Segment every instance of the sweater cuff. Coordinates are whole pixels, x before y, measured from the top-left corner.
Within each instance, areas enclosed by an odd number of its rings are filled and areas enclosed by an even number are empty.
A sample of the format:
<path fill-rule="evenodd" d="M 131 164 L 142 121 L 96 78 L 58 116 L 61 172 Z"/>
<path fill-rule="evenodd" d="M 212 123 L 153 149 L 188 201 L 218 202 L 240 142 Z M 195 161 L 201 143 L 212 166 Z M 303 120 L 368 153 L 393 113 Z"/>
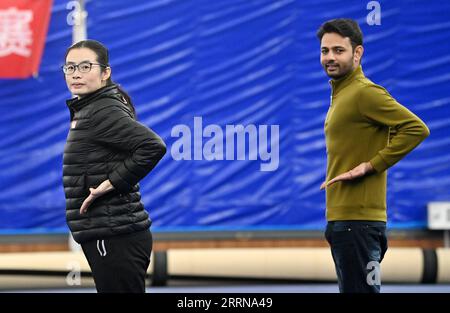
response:
<path fill-rule="evenodd" d="M 384 171 L 390 167 L 378 153 L 376 156 L 369 161 L 377 173 L 380 173 Z"/>
<path fill-rule="evenodd" d="M 121 178 L 119 174 L 115 171 L 108 175 L 108 177 L 111 183 L 114 187 L 116 191 L 120 194 L 126 193 L 130 191 L 131 187 L 126 181 Z"/>

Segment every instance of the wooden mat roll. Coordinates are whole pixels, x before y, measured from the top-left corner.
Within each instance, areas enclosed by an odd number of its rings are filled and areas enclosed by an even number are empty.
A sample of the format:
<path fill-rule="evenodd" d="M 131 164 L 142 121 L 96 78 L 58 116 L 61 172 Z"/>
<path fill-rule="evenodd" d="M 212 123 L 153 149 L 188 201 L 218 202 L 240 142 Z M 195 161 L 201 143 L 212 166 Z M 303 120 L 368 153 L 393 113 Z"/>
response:
<path fill-rule="evenodd" d="M 170 278 L 195 277 L 202 278 L 212 277 L 216 278 L 259 279 L 280 279 L 314 281 L 336 281 L 335 269 L 329 248 L 216 248 L 214 249 L 174 249 L 153 253 L 149 272 L 156 281 L 156 285 L 164 285 Z M 82 286 L 93 286 L 92 279 L 89 280 L 90 269 L 84 256 L 81 252 L 39 252 L 37 253 L 8 253 L 0 254 L 0 288 L 17 287 L 23 286 L 25 288 L 52 286 L 57 287 L 68 287 L 67 278 L 72 271 L 83 273 Z M 424 250 L 420 248 L 390 248 L 387 253 L 381 265 L 381 279 L 383 283 L 418 283 L 425 282 L 450 283 L 450 249 Z"/>

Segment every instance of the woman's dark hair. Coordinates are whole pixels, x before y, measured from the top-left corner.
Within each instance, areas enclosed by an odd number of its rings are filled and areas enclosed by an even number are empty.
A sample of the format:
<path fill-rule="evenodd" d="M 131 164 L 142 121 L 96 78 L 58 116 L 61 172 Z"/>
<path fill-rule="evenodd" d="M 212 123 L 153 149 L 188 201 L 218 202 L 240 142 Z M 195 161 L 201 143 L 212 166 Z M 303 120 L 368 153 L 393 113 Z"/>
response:
<path fill-rule="evenodd" d="M 110 67 L 109 62 L 109 55 L 108 50 L 103 44 L 98 41 L 89 39 L 87 40 L 79 41 L 68 48 L 66 52 L 64 60 L 66 60 L 68 53 L 73 49 L 87 48 L 91 50 L 96 54 L 98 63 L 103 64 Z M 126 91 L 118 85 L 117 86 L 118 90 L 122 95 L 125 101 L 127 106 L 132 112 L 136 119 L 136 112 L 133 104 L 130 97 Z M 115 84 L 112 80 L 111 75 L 106 82 L 107 86 Z M 102 72 L 104 69 L 102 66 Z"/>
<path fill-rule="evenodd" d="M 361 30 L 357 22 L 351 19 L 339 18 L 340 19 L 335 19 L 327 21 L 323 23 L 317 32 L 317 36 L 320 41 L 325 33 L 336 33 L 340 35 L 345 38 L 346 36 L 350 39 L 353 50 L 359 45 L 363 45 L 363 35 Z"/>

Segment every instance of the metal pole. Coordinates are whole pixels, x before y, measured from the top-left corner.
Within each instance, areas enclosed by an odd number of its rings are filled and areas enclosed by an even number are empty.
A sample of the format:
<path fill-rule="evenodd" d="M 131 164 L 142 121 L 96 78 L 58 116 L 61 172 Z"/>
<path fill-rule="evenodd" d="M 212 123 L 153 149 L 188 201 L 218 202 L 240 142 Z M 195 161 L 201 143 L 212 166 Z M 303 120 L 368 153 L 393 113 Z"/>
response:
<path fill-rule="evenodd" d="M 74 9 L 73 14 L 73 25 L 72 42 L 73 44 L 82 40 L 87 39 L 87 34 L 86 19 L 88 14 L 85 10 L 85 0 L 78 0 L 69 2 L 67 7 L 68 9 L 72 8 Z M 69 231 L 69 241 L 68 243 L 70 251 L 81 251 L 81 247 L 73 238 L 72 234 Z"/>
<path fill-rule="evenodd" d="M 74 5 L 75 10 L 74 13 L 73 38 L 73 43 L 79 42 L 79 41 L 87 39 L 87 30 L 86 19 L 88 14 L 85 10 L 85 4 L 86 0 L 77 0 L 75 6 Z"/>
<path fill-rule="evenodd" d="M 450 248 L 450 231 L 448 230 L 444 230 L 444 247 L 446 248 Z"/>

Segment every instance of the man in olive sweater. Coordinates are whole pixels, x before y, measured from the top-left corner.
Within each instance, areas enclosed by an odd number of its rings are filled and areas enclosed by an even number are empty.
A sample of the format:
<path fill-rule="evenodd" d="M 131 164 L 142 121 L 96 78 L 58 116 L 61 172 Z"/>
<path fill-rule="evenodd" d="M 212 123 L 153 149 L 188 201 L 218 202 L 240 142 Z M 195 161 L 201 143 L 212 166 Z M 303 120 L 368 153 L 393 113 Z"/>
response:
<path fill-rule="evenodd" d="M 361 60 L 363 53 L 363 36 L 358 24 L 351 19 L 336 19 L 325 22 L 318 31 L 317 35 L 321 43 L 321 63 L 326 73 L 331 79 L 331 100 L 325 123 L 325 131 L 327 154 L 327 177 L 320 189 L 326 188 L 326 216 L 328 221 L 325 236 L 330 245 L 337 274 L 340 292 L 379 292 L 381 283 L 379 265 L 387 249 L 386 226 L 386 170 L 400 160 L 430 134 L 428 128 L 416 115 L 400 104 L 382 87 L 375 84 L 365 77 L 361 67 Z"/>

